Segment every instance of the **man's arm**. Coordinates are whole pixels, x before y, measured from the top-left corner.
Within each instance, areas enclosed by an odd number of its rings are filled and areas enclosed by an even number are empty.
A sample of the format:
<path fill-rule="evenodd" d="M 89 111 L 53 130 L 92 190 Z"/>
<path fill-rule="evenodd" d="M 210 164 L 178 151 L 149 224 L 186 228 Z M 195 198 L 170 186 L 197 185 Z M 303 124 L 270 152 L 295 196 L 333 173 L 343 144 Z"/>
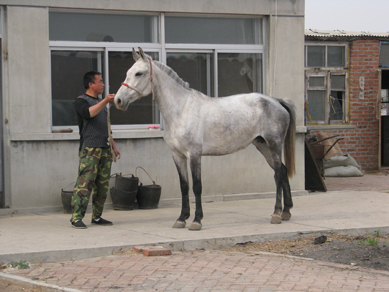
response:
<path fill-rule="evenodd" d="M 108 103 L 112 103 L 114 100 L 115 94 L 110 94 L 108 95 L 98 103 L 97 104 L 90 107 L 89 106 L 89 110 L 90 118 L 94 117 L 102 110 L 103 110 Z"/>
<path fill-rule="evenodd" d="M 114 141 L 112 137 L 111 142 L 112 140 L 112 148 L 115 154 L 117 159 L 120 159 L 120 153 L 117 149 Z"/>

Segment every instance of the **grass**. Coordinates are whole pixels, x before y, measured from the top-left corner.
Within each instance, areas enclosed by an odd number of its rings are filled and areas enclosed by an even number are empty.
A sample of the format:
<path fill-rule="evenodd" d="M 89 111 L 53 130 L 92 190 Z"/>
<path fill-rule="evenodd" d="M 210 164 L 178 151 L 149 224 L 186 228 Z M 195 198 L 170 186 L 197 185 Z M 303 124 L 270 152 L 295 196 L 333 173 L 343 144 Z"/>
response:
<path fill-rule="evenodd" d="M 358 241 L 359 244 L 374 246 L 377 246 L 379 241 L 380 233 L 380 229 L 373 231 L 373 235 L 376 237 L 374 238 L 369 237 L 363 240 Z M 385 247 L 386 243 L 386 241 L 384 244 Z"/>
<path fill-rule="evenodd" d="M 26 261 L 20 260 L 22 261 L 16 262 L 12 262 L 10 263 L 10 267 L 20 269 L 26 269 L 30 268 L 30 264 Z"/>

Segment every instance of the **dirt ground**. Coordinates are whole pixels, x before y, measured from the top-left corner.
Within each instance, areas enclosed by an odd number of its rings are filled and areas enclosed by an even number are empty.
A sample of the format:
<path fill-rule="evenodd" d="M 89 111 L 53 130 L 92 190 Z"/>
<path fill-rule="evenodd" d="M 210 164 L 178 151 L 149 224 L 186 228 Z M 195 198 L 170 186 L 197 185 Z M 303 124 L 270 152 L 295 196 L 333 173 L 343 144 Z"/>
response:
<path fill-rule="evenodd" d="M 241 252 L 253 254 L 260 252 L 266 252 L 289 255 L 308 258 L 323 261 L 363 267 L 389 271 L 389 235 L 380 235 L 377 230 L 374 235 L 367 236 L 352 236 L 332 234 L 323 234 L 326 238 L 325 243 L 315 243 L 316 237 L 304 237 L 297 240 L 288 240 L 239 244 L 230 249 L 226 249 L 225 252 Z"/>
<path fill-rule="evenodd" d="M 41 289 L 37 289 L 29 288 L 24 286 L 2 281 L 0 281 L 0 291 L 3 292 L 42 292 L 42 290 Z"/>

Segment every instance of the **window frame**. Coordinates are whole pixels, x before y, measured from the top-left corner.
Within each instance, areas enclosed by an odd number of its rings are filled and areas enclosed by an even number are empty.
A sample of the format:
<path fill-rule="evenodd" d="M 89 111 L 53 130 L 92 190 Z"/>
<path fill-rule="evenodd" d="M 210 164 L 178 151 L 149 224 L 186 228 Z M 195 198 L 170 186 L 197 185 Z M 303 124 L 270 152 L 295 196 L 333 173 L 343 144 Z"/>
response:
<path fill-rule="evenodd" d="M 306 114 L 305 119 L 305 124 L 311 126 L 318 125 L 336 125 L 349 123 L 349 99 L 348 78 L 349 74 L 348 70 L 349 62 L 349 47 L 348 43 L 318 42 L 305 42 L 304 58 L 305 70 L 305 94 L 309 106 L 308 91 L 313 90 L 326 90 L 326 97 L 324 110 L 324 120 L 315 120 L 309 121 Z M 326 66 L 322 67 L 308 67 L 308 46 L 325 46 L 325 65 L 328 65 L 328 46 L 341 46 L 345 48 L 344 51 L 345 67 L 330 67 Z M 343 110 L 343 120 L 330 120 L 330 99 L 331 91 L 344 91 L 344 98 L 342 106 Z M 345 90 L 333 89 L 331 87 L 331 76 L 336 75 L 345 75 Z M 309 78 L 313 77 L 316 76 L 325 76 L 325 85 L 319 89 L 319 87 L 316 88 L 309 85 Z"/>
<path fill-rule="evenodd" d="M 262 54 L 262 77 L 259 86 L 265 93 L 266 79 L 266 63 L 267 55 L 266 51 L 268 40 L 266 29 L 268 19 L 264 16 L 252 15 L 242 16 L 238 15 L 230 17 L 243 18 L 261 18 L 261 25 L 259 29 L 261 29 L 262 43 L 245 45 L 237 44 L 196 44 L 165 43 L 165 16 L 188 16 L 184 14 L 166 13 L 140 13 L 138 14 L 158 15 L 159 39 L 159 43 L 130 43 L 102 42 L 80 41 L 53 41 L 49 40 L 50 54 L 52 50 L 101 50 L 104 55 L 103 73 L 106 86 L 104 95 L 108 94 L 110 81 L 109 78 L 108 53 L 114 51 L 131 52 L 133 48 L 141 47 L 146 52 L 154 52 L 158 53 L 160 62 L 166 64 L 166 57 L 168 53 L 210 53 L 214 54 L 214 73 L 214 77 L 213 91 L 216 97 L 218 96 L 218 68 L 217 59 L 219 53 L 241 53 Z M 155 125 L 149 124 L 140 124 L 112 125 L 112 130 L 147 130 L 149 126 L 159 126 L 162 131 L 164 127 L 164 119 L 159 111 L 160 119 L 160 123 Z M 78 126 L 53 126 L 51 120 L 51 126 L 53 130 L 58 130 L 71 128 L 78 133 Z M 72 13 L 85 11 L 81 11 L 58 9 L 50 9 L 50 12 L 67 12 Z M 218 15 L 210 15 L 190 14 L 190 17 L 211 17 L 218 18 L 222 16 Z M 128 11 L 128 15 L 135 15 L 136 13 Z M 88 13 L 93 13 L 93 11 L 88 11 Z M 108 13 L 116 13 L 111 11 Z"/>

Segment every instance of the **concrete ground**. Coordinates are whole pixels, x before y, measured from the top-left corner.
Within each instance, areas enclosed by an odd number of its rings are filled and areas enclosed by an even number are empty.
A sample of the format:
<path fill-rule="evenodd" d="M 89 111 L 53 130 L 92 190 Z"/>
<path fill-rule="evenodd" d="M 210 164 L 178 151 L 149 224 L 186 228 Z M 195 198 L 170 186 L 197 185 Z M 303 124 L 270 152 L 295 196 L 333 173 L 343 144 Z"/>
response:
<path fill-rule="evenodd" d="M 105 210 L 103 217 L 114 222 L 114 226 L 90 226 L 90 212 L 84 220 L 89 229 L 81 230 L 71 228 L 68 214 L 49 213 L 9 216 L 0 216 L 0 263 L 25 260 L 35 264 L 28 270 L 5 269 L 5 273 L 0 273 L 0 280 L 15 281 L 25 280 L 32 285 L 38 285 L 42 291 L 90 291 L 389 291 L 389 273 L 295 258 L 265 254 L 253 255 L 223 253 L 219 249 L 243 242 L 298 238 L 303 235 L 319 234 L 326 231 L 348 234 L 370 234 L 380 228 L 381 235 L 389 233 L 389 179 L 384 172 L 356 178 L 329 178 L 325 180 L 328 191 L 311 193 L 307 195 L 294 197 L 294 206 L 291 220 L 278 225 L 270 225 L 270 216 L 274 207 L 274 198 L 204 203 L 203 229 L 199 231 L 171 228 L 180 212 L 179 206 L 161 207 L 157 209 L 124 211 Z M 132 253 L 113 253 L 143 245 L 160 245 L 173 250 L 173 256 L 147 257 Z"/>

